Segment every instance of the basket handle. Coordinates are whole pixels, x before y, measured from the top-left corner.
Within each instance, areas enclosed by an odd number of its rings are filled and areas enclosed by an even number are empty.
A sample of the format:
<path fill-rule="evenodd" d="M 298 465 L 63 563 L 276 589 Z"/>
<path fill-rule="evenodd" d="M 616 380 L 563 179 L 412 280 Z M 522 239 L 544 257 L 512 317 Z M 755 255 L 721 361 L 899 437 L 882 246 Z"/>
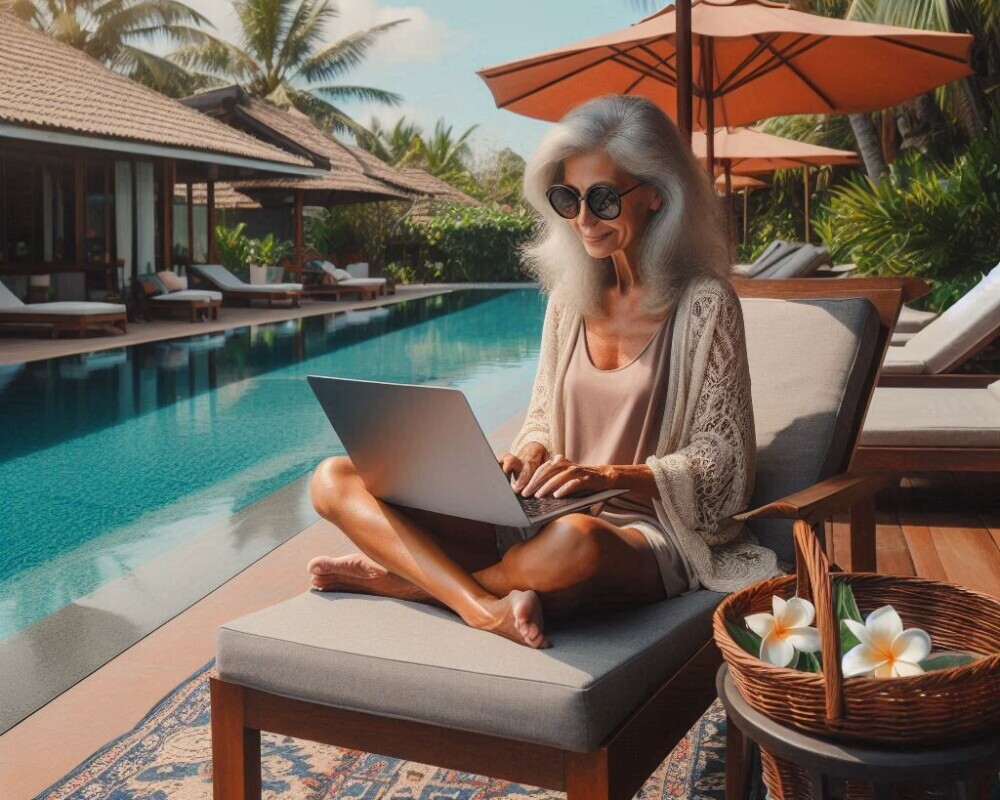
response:
<path fill-rule="evenodd" d="M 828 560 L 810 525 L 803 520 L 794 520 L 793 531 L 796 555 L 797 594 L 808 599 L 811 594 L 816 611 L 817 623 L 821 641 L 822 669 L 825 690 L 826 720 L 840 720 L 843 715 L 843 681 L 841 661 L 839 627 L 834 613 L 831 581 Z"/>

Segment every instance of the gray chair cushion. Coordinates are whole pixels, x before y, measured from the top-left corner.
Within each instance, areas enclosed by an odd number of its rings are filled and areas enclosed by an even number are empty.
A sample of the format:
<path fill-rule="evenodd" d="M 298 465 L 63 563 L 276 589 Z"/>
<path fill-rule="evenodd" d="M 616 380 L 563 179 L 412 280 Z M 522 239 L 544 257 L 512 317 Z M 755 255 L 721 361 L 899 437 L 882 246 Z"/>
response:
<path fill-rule="evenodd" d="M 767 247 L 753 263 L 751 269 L 742 276 L 756 278 L 760 277 L 800 249 L 804 243 L 800 242 L 787 242 L 778 240 Z"/>
<path fill-rule="evenodd" d="M 761 271 L 755 276 L 759 279 L 788 279 L 807 276 L 814 272 L 819 266 L 830 261 L 829 251 L 824 247 L 803 244 L 795 251 Z"/>
<path fill-rule="evenodd" d="M 915 334 L 939 315 L 935 312 L 914 309 L 904 304 L 900 310 L 899 318 L 894 329 L 894 334 Z"/>
<path fill-rule="evenodd" d="M 746 298 L 742 300 L 745 323 L 757 441 L 756 480 L 751 509 L 807 487 L 832 475 L 847 462 L 847 451 L 851 443 L 851 425 L 859 404 L 866 374 L 876 354 L 879 326 L 878 312 L 868 300 L 861 298 L 798 301 Z M 782 561 L 792 561 L 791 523 L 782 519 L 755 520 L 750 525 L 763 544 L 775 550 Z"/>
<path fill-rule="evenodd" d="M 657 686 L 711 637 L 711 614 L 723 595 L 701 591 L 622 613 L 584 615 L 549 631 L 555 647 L 536 651 L 466 626 L 458 617 L 442 609 L 390 599 L 335 593 L 308 593 L 224 625 L 218 633 L 217 666 L 222 679 L 290 698 L 389 717 L 412 720 L 585 752 L 594 749 Z"/>
<path fill-rule="evenodd" d="M 867 446 L 910 447 L 1000 447 L 1000 382 L 996 382 L 994 390 L 990 388 L 880 388 L 875 391 L 859 443 Z"/>

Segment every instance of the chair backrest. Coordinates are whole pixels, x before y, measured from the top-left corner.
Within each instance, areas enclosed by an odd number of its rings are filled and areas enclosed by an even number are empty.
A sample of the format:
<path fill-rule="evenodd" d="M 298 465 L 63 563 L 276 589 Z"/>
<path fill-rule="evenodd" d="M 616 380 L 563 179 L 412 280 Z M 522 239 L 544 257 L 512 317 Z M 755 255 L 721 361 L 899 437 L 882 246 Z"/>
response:
<path fill-rule="evenodd" d="M 767 247 L 753 263 L 750 268 L 742 273 L 742 277 L 752 278 L 761 276 L 802 247 L 803 242 L 786 242 L 782 240 L 778 240 Z"/>
<path fill-rule="evenodd" d="M 145 273 L 143 274 L 138 274 L 136 278 L 146 296 L 154 296 L 168 293 L 166 288 L 156 274 L 152 273 Z"/>
<path fill-rule="evenodd" d="M 801 247 L 756 275 L 757 279 L 786 279 L 809 276 L 821 265 L 830 261 L 829 251 L 826 247 L 803 244 Z"/>
<path fill-rule="evenodd" d="M 921 329 L 904 346 L 907 360 L 924 361 L 927 373 L 938 374 L 948 372 L 966 361 L 997 337 L 1000 332 L 1000 263 L 958 301 Z"/>
<path fill-rule="evenodd" d="M 756 480 L 750 508 L 771 502 L 845 470 L 849 464 L 878 374 L 880 363 L 902 298 L 900 290 L 837 292 L 828 285 L 844 282 L 836 279 L 810 279 L 806 281 L 735 281 L 743 305 L 757 440 Z M 758 519 L 750 522 L 753 532 L 784 561 L 792 561 L 791 522 L 778 519 Z M 819 284 L 813 289 L 802 289 L 798 296 L 776 292 L 769 296 L 765 287 L 793 284 Z M 755 293 L 740 284 L 752 284 L 759 288 Z"/>
<path fill-rule="evenodd" d="M 26 305 L 0 280 L 0 310 L 7 308 L 19 308 Z"/>
<path fill-rule="evenodd" d="M 202 276 L 211 283 L 222 289 L 239 290 L 245 288 L 248 284 L 238 278 L 222 265 L 206 265 L 192 265 L 188 268 L 195 273 Z"/>

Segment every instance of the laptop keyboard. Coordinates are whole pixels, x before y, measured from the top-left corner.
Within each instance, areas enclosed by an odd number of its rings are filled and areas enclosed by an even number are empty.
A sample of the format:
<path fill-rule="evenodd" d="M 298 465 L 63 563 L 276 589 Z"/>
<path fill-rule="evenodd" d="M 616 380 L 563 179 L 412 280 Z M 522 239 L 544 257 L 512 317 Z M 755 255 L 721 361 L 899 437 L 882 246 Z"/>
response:
<path fill-rule="evenodd" d="M 518 499 L 523 509 L 529 518 L 541 516 L 555 510 L 571 505 L 579 503 L 580 496 L 558 498 L 547 496 L 542 498 L 532 497 L 523 497 L 518 494 Z"/>

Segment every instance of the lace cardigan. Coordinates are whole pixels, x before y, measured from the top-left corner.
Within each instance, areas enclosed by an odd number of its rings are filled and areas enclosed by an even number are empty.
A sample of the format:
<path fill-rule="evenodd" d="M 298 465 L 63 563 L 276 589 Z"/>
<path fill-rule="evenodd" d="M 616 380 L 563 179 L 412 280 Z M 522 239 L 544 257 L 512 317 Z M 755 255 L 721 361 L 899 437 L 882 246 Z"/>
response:
<path fill-rule="evenodd" d="M 746 508 L 754 485 L 755 439 L 749 372 L 741 305 L 730 283 L 716 278 L 702 278 L 691 281 L 677 302 L 666 404 L 657 450 L 646 462 L 653 472 L 659 495 L 653 502 L 660 525 L 672 532 L 693 566 L 701 585 L 713 591 L 733 591 L 777 573 L 776 555 L 770 550 L 759 546 L 745 526 L 730 517 Z M 529 441 L 543 445 L 550 454 L 563 452 L 562 386 L 582 316 L 561 309 L 556 298 L 549 299 L 543 330 L 538 369 L 525 422 L 510 448 L 515 454 Z"/>

